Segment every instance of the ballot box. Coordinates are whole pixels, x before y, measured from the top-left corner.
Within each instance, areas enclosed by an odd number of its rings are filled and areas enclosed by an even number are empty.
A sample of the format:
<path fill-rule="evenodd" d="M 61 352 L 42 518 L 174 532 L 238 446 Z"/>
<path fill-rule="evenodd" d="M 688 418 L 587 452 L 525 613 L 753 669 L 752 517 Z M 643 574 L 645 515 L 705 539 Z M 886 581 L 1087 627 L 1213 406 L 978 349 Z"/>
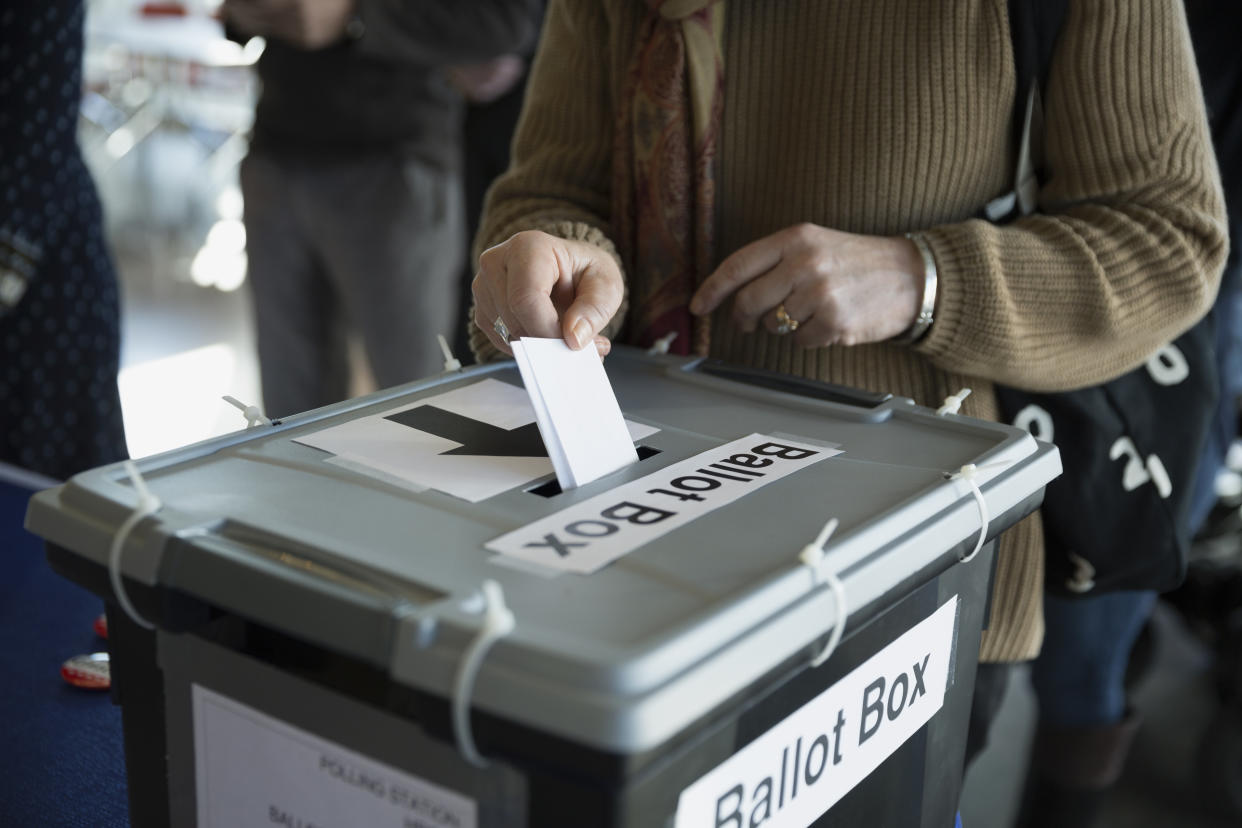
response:
<path fill-rule="evenodd" d="M 57 570 L 110 602 L 115 699 L 123 709 L 133 825 L 445 828 L 476 826 L 949 826 L 954 821 L 981 629 L 988 624 L 994 538 L 1038 506 L 1045 484 L 1061 471 L 1056 449 L 1017 429 L 916 406 L 911 401 L 698 360 L 618 349 L 605 364 L 641 460 L 568 492 L 557 486 L 512 362 L 457 371 L 145 459 L 134 476 L 122 465 L 99 468 L 35 496 L 26 517 Z"/>

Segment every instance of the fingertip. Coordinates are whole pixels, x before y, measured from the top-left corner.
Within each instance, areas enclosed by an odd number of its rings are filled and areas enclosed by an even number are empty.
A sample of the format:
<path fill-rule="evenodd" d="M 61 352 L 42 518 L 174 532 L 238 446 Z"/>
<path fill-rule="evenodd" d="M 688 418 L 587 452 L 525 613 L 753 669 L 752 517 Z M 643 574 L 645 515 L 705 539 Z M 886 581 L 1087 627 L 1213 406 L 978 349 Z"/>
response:
<path fill-rule="evenodd" d="M 579 317 L 569 327 L 566 337 L 567 344 L 574 350 L 580 350 L 592 341 L 593 331 L 589 322 L 584 317 Z"/>
<path fill-rule="evenodd" d="M 712 301 L 709 294 L 700 289 L 691 298 L 688 309 L 692 315 L 701 316 L 711 312 L 714 308 L 715 302 Z"/>
<path fill-rule="evenodd" d="M 594 339 L 594 345 L 601 359 L 602 359 L 610 353 L 611 349 L 611 342 L 607 337 L 601 336 L 596 336 Z"/>

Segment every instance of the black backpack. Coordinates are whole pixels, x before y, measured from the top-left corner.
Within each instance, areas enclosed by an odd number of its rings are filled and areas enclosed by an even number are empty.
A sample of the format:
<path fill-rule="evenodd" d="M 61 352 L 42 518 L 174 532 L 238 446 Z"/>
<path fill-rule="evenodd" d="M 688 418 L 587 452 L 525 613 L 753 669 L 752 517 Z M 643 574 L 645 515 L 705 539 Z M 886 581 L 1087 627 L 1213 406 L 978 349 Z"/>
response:
<path fill-rule="evenodd" d="M 1168 590 L 1180 584 L 1185 574 L 1191 531 L 1189 515 L 1197 468 L 1220 391 L 1214 356 L 1214 314 L 1210 314 L 1183 335 L 1151 356 L 1146 365 L 1105 384 L 1069 392 L 1037 393 L 997 386 L 1002 418 L 1059 447 L 1065 474 L 1048 485 L 1042 510 L 1046 540 L 1046 588 L 1063 596 L 1136 589 Z M 1009 0 L 1010 24 L 1018 80 L 1015 125 L 1021 150 L 1013 192 L 988 204 L 984 217 L 999 224 L 1032 211 L 1038 186 L 1038 146 L 1042 118 L 1039 99 L 1068 6 L 1067 0 Z"/>

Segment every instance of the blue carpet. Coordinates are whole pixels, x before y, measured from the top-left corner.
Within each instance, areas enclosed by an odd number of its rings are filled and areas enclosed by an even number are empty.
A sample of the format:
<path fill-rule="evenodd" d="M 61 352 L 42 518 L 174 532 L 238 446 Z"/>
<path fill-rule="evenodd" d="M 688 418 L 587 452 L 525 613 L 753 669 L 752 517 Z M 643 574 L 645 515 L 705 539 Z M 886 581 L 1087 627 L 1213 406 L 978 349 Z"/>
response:
<path fill-rule="evenodd" d="M 0 726 L 5 748 L 0 754 L 0 826 L 16 828 L 110 828 L 128 825 L 120 709 L 113 706 L 106 691 L 83 691 L 67 685 L 59 675 L 61 662 L 74 655 L 105 650 L 107 645 L 92 632 L 92 621 L 102 610 L 101 600 L 53 573 L 45 560 L 41 541 L 21 528 L 29 492 L 0 481 L 0 555 L 3 559 L 3 574 L 0 578 Z"/>

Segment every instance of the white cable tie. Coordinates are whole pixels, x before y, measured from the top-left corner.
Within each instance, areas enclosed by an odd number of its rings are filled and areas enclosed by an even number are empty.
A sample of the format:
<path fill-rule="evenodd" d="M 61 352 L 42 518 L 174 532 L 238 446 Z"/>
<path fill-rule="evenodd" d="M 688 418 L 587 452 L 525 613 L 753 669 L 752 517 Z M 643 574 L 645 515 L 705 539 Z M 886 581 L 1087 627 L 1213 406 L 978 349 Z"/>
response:
<path fill-rule="evenodd" d="M 824 663 L 833 653 L 841 640 L 848 615 L 848 610 L 844 585 L 836 574 L 823 568 L 823 562 L 825 558 L 824 546 L 839 524 L 838 518 L 832 518 L 824 526 L 813 543 L 804 547 L 799 554 L 799 561 L 811 570 L 813 578 L 813 586 L 817 587 L 822 583 L 826 583 L 834 593 L 836 616 L 829 638 L 820 652 L 810 662 L 810 667 L 817 667 Z"/>
<path fill-rule="evenodd" d="M 493 644 L 510 633 L 515 628 L 515 617 L 505 604 L 502 587 L 494 580 L 485 580 L 482 585 L 482 594 L 485 605 L 482 623 L 475 637 L 465 652 L 455 677 L 452 704 L 453 727 L 459 751 L 466 760 L 477 767 L 487 767 L 487 761 L 478 753 L 473 737 L 469 718 L 470 700 L 476 679 L 484 657 Z"/>
<path fill-rule="evenodd" d="M 967 388 L 963 388 L 956 393 L 945 398 L 943 404 L 937 411 L 937 415 L 944 416 L 947 414 L 957 414 L 961 407 L 962 403 L 971 393 L 973 389 Z"/>
<path fill-rule="evenodd" d="M 272 426 L 272 421 L 266 417 L 258 406 L 245 404 L 230 395 L 226 395 L 221 398 L 234 407 L 241 411 L 247 422 L 247 429 L 252 428 L 260 424 Z"/>
<path fill-rule="evenodd" d="M 441 350 L 444 356 L 444 372 L 453 372 L 461 370 L 462 364 L 453 354 L 447 340 L 443 334 L 437 334 L 437 339 Z"/>
<path fill-rule="evenodd" d="M 956 472 L 945 475 L 950 480 L 963 480 L 969 485 L 978 508 L 980 519 L 980 527 L 979 534 L 974 550 L 959 559 L 960 563 L 966 563 L 972 560 L 981 550 L 986 537 L 990 519 L 989 512 L 986 501 L 976 480 L 979 472 L 986 469 L 1001 468 L 1008 466 L 1008 462 L 1003 461 L 979 466 L 972 464 L 965 464 Z"/>
<path fill-rule="evenodd" d="M 124 465 L 133 484 L 138 500 L 134 509 L 118 528 L 113 537 L 109 551 L 108 568 L 110 581 L 115 595 L 121 608 L 137 625 L 146 629 L 154 629 L 154 625 L 141 616 L 130 601 L 122 580 L 120 562 L 125 543 L 132 531 L 141 520 L 158 511 L 162 504 L 157 497 L 150 492 L 136 466 L 131 460 L 127 460 Z"/>
<path fill-rule="evenodd" d="M 668 354 L 672 344 L 678 335 L 676 331 L 672 331 L 654 341 L 647 351 L 647 355 L 664 355 Z"/>

